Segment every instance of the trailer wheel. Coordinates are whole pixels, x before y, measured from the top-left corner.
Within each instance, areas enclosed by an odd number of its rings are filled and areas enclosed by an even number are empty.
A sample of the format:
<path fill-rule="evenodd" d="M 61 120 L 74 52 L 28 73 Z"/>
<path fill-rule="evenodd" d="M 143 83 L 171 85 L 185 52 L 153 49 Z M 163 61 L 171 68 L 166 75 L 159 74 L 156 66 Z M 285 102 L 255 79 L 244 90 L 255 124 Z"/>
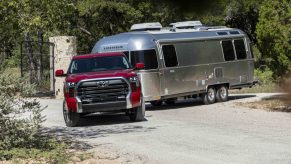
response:
<path fill-rule="evenodd" d="M 216 93 L 216 91 L 214 87 L 209 87 L 207 91 L 207 93 L 203 94 L 202 97 L 204 104 L 206 105 L 215 103 Z"/>
<path fill-rule="evenodd" d="M 79 113 L 71 112 L 69 110 L 66 104 L 66 101 L 64 101 L 63 104 L 63 114 L 65 123 L 67 127 L 74 127 L 78 125 L 80 119 L 80 115 Z"/>
<path fill-rule="evenodd" d="M 138 107 L 131 109 L 130 109 L 129 113 L 129 117 L 131 121 L 143 121 L 145 116 L 145 103 L 143 99 L 143 96 L 141 96 L 141 105 Z"/>
<path fill-rule="evenodd" d="M 161 106 L 163 102 L 162 100 L 154 100 L 156 101 L 152 101 L 150 102 L 152 106 Z"/>
<path fill-rule="evenodd" d="M 228 100 L 228 88 L 227 87 L 223 85 L 224 86 L 220 86 L 217 91 L 216 96 L 216 100 L 219 102 L 224 102 Z"/>
<path fill-rule="evenodd" d="M 177 98 L 168 98 L 170 99 L 166 99 L 165 102 L 167 105 L 174 105 L 177 100 Z"/>

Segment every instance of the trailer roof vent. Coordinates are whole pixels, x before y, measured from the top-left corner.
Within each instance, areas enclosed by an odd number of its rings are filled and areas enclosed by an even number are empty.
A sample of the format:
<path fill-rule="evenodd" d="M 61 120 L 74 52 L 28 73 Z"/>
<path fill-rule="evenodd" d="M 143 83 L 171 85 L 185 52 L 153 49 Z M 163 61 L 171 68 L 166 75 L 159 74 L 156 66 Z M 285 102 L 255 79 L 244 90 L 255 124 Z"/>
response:
<path fill-rule="evenodd" d="M 158 22 L 154 22 L 150 23 L 146 23 L 136 24 L 132 25 L 130 30 L 133 31 L 155 31 L 159 30 L 158 31 L 162 29 L 162 25 Z"/>
<path fill-rule="evenodd" d="M 171 27 L 174 29 L 192 29 L 196 27 L 202 26 L 202 23 L 199 21 L 183 21 L 185 22 L 181 22 L 171 23 L 170 26 Z"/>

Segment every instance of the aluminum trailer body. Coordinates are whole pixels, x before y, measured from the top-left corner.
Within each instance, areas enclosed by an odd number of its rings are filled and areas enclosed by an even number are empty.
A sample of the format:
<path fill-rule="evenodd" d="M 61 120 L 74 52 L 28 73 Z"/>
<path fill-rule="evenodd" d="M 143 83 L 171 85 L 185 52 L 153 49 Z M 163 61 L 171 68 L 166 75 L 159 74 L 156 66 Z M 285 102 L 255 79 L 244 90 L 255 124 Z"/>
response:
<path fill-rule="evenodd" d="M 222 27 L 216 28 L 208 28 L 204 28 L 180 30 L 175 31 L 162 29 L 157 31 L 133 31 L 105 37 L 97 42 L 93 48 L 92 53 L 112 52 L 123 52 L 128 58 L 132 65 L 136 63 L 141 62 L 145 64 L 145 69 L 139 71 L 138 75 L 141 81 L 142 90 L 145 101 L 157 101 L 186 96 L 206 94 L 210 87 L 216 88 L 223 85 L 228 89 L 239 89 L 245 87 L 250 87 L 253 85 L 254 65 L 254 60 L 251 48 L 251 43 L 247 35 L 242 31 L 238 29 Z"/>

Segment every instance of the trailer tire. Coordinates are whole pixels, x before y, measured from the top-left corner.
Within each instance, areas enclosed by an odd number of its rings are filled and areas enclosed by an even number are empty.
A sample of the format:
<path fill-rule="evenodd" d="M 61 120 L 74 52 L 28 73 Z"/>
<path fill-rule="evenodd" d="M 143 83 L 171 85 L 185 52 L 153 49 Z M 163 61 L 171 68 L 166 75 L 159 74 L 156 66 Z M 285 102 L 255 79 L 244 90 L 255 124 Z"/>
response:
<path fill-rule="evenodd" d="M 79 113 L 71 112 L 69 110 L 66 104 L 66 101 L 64 101 L 63 104 L 63 115 L 65 123 L 67 127 L 73 127 L 78 126 L 80 119 L 80 115 Z"/>
<path fill-rule="evenodd" d="M 223 86 L 225 85 L 221 86 L 217 89 L 216 98 L 217 102 L 224 102 L 228 100 L 228 90 L 227 86 Z"/>
<path fill-rule="evenodd" d="M 130 109 L 129 113 L 129 117 L 131 121 L 143 121 L 145 116 L 145 103 L 143 99 L 143 96 L 141 96 L 141 105 L 138 107 L 131 109 Z"/>
<path fill-rule="evenodd" d="M 204 104 L 206 105 L 215 103 L 216 95 L 216 89 L 213 87 L 209 87 L 206 93 L 202 95 L 202 99 Z"/>
<path fill-rule="evenodd" d="M 162 100 L 154 100 L 156 101 L 152 101 L 150 102 L 152 106 L 161 106 L 163 102 Z"/>

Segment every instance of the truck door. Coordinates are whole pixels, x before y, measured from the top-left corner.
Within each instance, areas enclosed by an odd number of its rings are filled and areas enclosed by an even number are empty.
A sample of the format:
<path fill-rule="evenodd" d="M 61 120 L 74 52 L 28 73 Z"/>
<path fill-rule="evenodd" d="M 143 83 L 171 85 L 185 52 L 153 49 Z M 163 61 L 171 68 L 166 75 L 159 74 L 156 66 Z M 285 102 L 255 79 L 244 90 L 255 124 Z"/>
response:
<path fill-rule="evenodd" d="M 161 69 L 160 72 L 163 76 L 162 77 L 161 83 L 161 87 L 163 95 L 168 95 L 175 94 L 179 92 L 179 87 L 180 83 L 179 83 L 181 79 L 179 79 L 178 72 L 175 72 L 179 70 L 177 68 L 178 66 L 178 62 L 176 52 L 174 45 L 168 44 L 166 45 L 161 45 L 161 47 L 163 58 L 164 64 L 164 68 Z"/>

